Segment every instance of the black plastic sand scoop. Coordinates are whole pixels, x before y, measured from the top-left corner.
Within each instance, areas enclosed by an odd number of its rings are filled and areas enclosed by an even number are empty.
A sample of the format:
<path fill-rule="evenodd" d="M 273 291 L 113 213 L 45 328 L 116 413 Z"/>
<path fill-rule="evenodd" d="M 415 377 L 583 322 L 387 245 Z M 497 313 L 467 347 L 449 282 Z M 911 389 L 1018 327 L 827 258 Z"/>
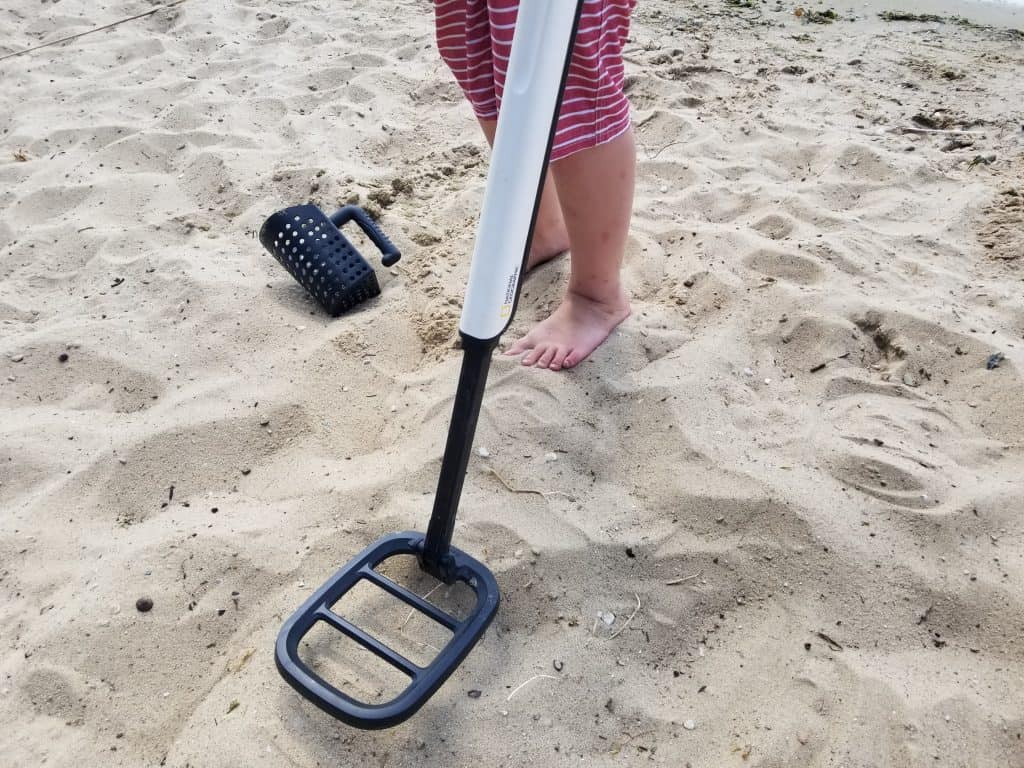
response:
<path fill-rule="evenodd" d="M 521 0 L 478 232 L 460 326 L 464 355 L 433 510 L 426 535 L 415 532 L 393 534 L 375 542 L 333 576 L 286 621 L 278 636 L 275 652 L 277 667 L 285 679 L 303 696 L 334 717 L 363 729 L 395 726 L 415 713 L 450 675 L 478 641 L 496 614 L 500 596 L 495 578 L 483 564 L 450 544 L 493 349 L 514 314 L 555 131 L 555 125 L 583 1 Z M 450 640 L 429 664 L 420 667 L 331 609 L 338 600 L 364 580 L 382 589 L 452 632 Z M 333 628 L 409 677 L 410 683 L 395 699 L 383 704 L 362 703 L 316 674 L 299 656 L 299 643 L 319 622 Z M 458 619 L 380 573 L 377 567 L 393 556 L 414 554 L 423 570 L 446 584 L 464 583 L 475 593 L 475 604 L 465 619 Z"/>
<path fill-rule="evenodd" d="M 380 290 L 374 270 L 339 229 L 353 219 L 381 251 L 383 264 L 390 267 L 400 259 L 400 253 L 364 210 L 354 205 L 345 206 L 328 217 L 316 206 L 308 204 L 285 209 L 271 215 L 262 226 L 259 235 L 260 242 L 267 250 L 320 304 L 331 316 L 337 316 L 356 305 L 379 294 Z"/>

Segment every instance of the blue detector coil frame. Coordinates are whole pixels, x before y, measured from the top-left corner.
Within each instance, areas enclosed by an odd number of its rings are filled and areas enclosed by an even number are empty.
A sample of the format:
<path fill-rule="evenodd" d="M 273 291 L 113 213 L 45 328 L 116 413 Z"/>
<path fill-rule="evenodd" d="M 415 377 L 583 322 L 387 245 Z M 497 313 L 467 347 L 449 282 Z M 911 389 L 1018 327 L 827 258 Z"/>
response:
<path fill-rule="evenodd" d="M 499 588 L 493 575 L 483 564 L 455 547 L 448 548 L 451 577 L 468 585 L 476 594 L 476 603 L 466 618 L 458 619 L 375 570 L 380 564 L 397 555 L 422 555 L 425 539 L 423 534 L 411 531 L 389 535 L 375 542 L 342 568 L 304 603 L 284 624 L 276 641 L 275 658 L 280 675 L 299 693 L 329 715 L 358 728 L 375 729 L 392 727 L 412 716 L 439 688 L 473 648 L 495 616 L 499 603 Z M 426 667 L 420 667 L 333 611 L 331 607 L 363 580 L 387 592 L 452 632 L 452 638 Z M 299 646 L 303 638 L 321 621 L 345 635 L 409 677 L 412 683 L 395 698 L 383 704 L 365 704 L 337 689 L 317 674 L 299 656 Z"/>

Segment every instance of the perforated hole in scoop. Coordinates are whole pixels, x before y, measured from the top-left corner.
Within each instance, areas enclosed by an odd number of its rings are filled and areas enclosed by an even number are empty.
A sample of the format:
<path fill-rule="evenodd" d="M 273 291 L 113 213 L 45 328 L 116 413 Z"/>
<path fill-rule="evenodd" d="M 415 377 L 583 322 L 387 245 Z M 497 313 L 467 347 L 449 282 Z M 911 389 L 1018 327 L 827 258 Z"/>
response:
<path fill-rule="evenodd" d="M 380 293 L 375 273 L 332 222 L 317 209 L 304 206 L 297 209 L 290 209 L 268 220 L 261 238 L 264 244 L 292 276 L 331 314 L 335 316 L 357 304 Z"/>

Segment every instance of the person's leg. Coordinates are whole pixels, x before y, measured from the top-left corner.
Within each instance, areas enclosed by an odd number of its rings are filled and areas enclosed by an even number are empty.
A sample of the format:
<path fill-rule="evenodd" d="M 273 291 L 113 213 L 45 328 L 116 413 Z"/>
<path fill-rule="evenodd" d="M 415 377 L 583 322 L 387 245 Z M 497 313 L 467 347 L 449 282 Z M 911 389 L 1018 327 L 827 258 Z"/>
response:
<path fill-rule="evenodd" d="M 621 283 L 620 272 L 632 209 L 635 177 L 636 154 L 632 130 L 628 129 L 616 139 L 570 155 L 552 164 L 551 169 L 568 233 L 571 251 L 571 269 L 568 290 L 561 304 L 551 316 L 510 347 L 506 354 L 521 355 L 523 364 L 558 370 L 575 366 L 593 352 L 630 313 L 629 301 Z"/>
<path fill-rule="evenodd" d="M 563 253 L 569 248 L 569 236 L 556 189 L 550 172 L 546 176 L 544 189 L 531 244 L 531 249 L 527 264 L 527 271 Z M 477 118 L 489 143 L 493 145 L 497 120 Z"/>

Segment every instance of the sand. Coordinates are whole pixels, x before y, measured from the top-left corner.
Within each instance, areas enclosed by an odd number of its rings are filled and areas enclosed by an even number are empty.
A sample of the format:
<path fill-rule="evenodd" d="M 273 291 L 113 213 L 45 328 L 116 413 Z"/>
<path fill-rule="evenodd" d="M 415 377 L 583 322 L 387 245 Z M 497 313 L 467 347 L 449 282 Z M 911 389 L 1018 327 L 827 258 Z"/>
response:
<path fill-rule="evenodd" d="M 492 629 L 435 698 L 413 719 L 390 731 L 364 734 L 333 721 L 298 697 L 275 672 L 272 647 L 280 623 L 334 570 L 380 534 L 426 525 L 461 354 L 453 345 L 487 164 L 486 147 L 434 47 L 427 0 L 318 3 L 188 2 L 126 25 L 0 63 L 0 766 L 523 766 L 655 764 L 670 766 L 1024 766 L 1024 538 L 1020 524 L 1024 484 L 1024 102 L 1022 84 L 1024 8 L 924 5 L 980 24 L 881 22 L 874 6 L 836 4 L 837 23 L 802 24 L 791 5 L 641 1 L 628 50 L 628 77 L 640 150 L 638 192 L 625 269 L 636 313 L 591 359 L 567 375 L 523 369 L 510 359 L 495 360 L 476 442 L 455 542 L 494 569 L 504 598 Z M 323 315 L 253 237 L 272 210 L 311 199 L 327 209 L 354 198 L 372 208 L 406 257 L 394 271 L 378 267 L 383 296 L 336 320 Z M 8 2 L 0 12 L 0 55 L 150 9 L 145 2 Z M 563 258 L 530 276 L 509 341 L 556 305 L 569 269 Z M 418 618 L 362 602 L 353 607 L 414 655 L 438 642 Z M 350 686 L 379 701 L 387 686 L 355 656 L 321 648 Z M 970 134 L 901 132 L 926 125 Z"/>

